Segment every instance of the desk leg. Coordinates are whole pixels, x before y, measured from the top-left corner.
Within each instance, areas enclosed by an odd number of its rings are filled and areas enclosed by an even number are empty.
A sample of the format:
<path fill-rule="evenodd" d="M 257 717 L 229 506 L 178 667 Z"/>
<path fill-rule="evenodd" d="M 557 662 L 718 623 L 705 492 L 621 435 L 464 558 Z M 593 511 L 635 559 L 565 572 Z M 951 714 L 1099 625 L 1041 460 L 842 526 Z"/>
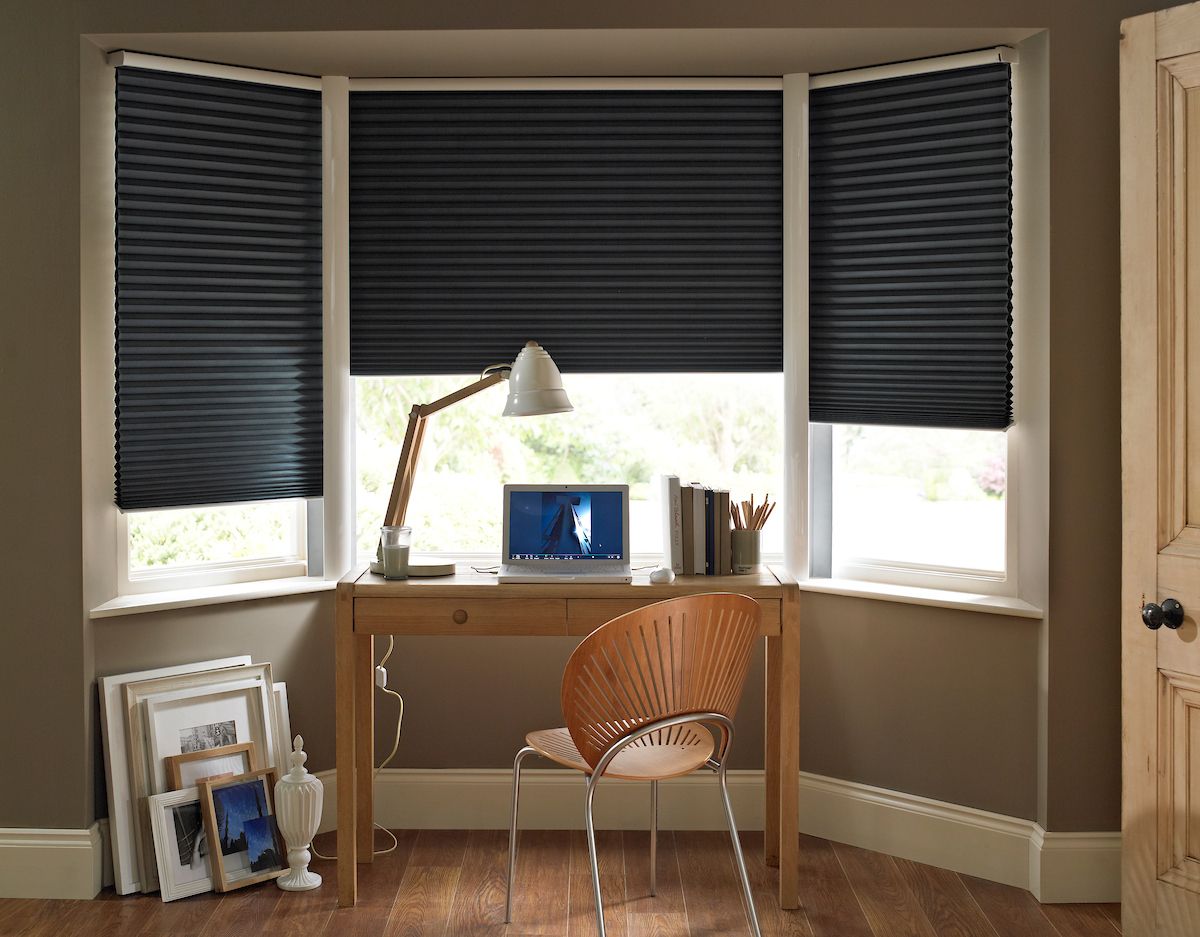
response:
<path fill-rule="evenodd" d="M 372 863 L 374 854 L 374 818 L 373 805 L 374 757 L 374 697 L 375 693 L 374 670 L 374 637 L 370 635 L 355 635 L 355 754 L 357 857 L 360 863 Z"/>
<path fill-rule="evenodd" d="M 800 593 L 797 585 L 791 584 L 785 587 L 781 611 L 781 628 L 779 662 L 779 767 L 780 775 L 779 798 L 779 899 L 781 909 L 796 909 L 799 905 L 799 839 L 800 653 Z"/>
<path fill-rule="evenodd" d="M 353 907 L 356 901 L 357 891 L 355 745 L 355 641 L 353 627 L 353 584 L 339 584 L 336 595 L 335 642 L 336 775 L 337 779 L 337 867 L 339 907 Z"/>
<path fill-rule="evenodd" d="M 780 750 L 779 720 L 780 716 L 780 637 L 773 636 L 765 639 L 765 706 L 764 731 L 765 791 L 764 830 L 764 861 L 769 866 L 779 866 Z"/>

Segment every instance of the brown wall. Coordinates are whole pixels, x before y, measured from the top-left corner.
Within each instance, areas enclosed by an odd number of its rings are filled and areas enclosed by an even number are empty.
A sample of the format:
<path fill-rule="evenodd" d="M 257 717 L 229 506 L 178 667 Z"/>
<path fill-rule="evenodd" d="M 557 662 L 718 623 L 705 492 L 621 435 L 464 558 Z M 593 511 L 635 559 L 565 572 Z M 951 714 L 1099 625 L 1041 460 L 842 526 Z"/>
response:
<path fill-rule="evenodd" d="M 0 763 L 26 767 L 0 772 L 0 826 L 81 827 L 92 819 L 94 674 L 245 651 L 273 660 L 290 683 L 294 727 L 310 737 L 316 766 L 329 764 L 331 656 L 329 597 L 291 599 L 89 622 L 82 613 L 80 580 L 78 35 L 116 32 L 474 27 L 1047 26 L 1051 39 L 1051 552 L 1049 624 L 827 596 L 805 598 L 803 768 L 1042 821 L 1054 830 L 1116 829 L 1119 799 L 1119 666 L 1117 618 L 1119 560 L 1117 43 L 1119 18 L 1154 6 L 1133 0 L 959 0 L 866 0 L 852 5 L 779 0 L 573 3 L 540 0 L 429 4 L 400 0 L 262 0 L 249 4 L 120 0 L 8 0 L 0 7 L 7 50 L 0 60 L 0 165 L 5 195 L 0 220 L 0 256 L 5 276 L 0 372 L 3 419 L 3 543 L 0 547 L 6 602 L 0 629 Z M 552 719 L 558 671 L 570 645 L 494 642 L 404 641 L 396 671 L 411 705 L 403 764 L 505 764 L 521 729 Z M 738 760 L 751 764 L 758 750 L 746 743 Z M 1046 782 L 1039 798 L 1039 743 Z"/>

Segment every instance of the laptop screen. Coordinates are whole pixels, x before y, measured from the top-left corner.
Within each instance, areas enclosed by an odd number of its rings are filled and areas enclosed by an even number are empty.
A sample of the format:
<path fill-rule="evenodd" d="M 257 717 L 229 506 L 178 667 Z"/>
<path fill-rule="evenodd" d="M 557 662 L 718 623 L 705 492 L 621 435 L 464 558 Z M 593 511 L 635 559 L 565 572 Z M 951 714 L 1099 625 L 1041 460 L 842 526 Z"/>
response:
<path fill-rule="evenodd" d="M 509 526 L 508 557 L 513 560 L 591 560 L 624 561 L 623 493 L 619 491 L 572 490 L 559 487 L 552 490 L 510 490 L 508 514 Z"/>

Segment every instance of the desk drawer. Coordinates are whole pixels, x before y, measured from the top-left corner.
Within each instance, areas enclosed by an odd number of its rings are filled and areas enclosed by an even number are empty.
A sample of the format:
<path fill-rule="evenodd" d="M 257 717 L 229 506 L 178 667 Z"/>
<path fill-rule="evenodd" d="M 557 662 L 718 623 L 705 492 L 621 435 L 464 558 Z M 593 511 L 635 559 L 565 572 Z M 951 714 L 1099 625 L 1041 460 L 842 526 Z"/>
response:
<path fill-rule="evenodd" d="M 567 603 L 566 599 L 470 598 L 363 598 L 355 598 L 355 628 L 360 633 L 383 634 L 419 633 L 426 635 L 566 635 Z"/>
<path fill-rule="evenodd" d="M 650 603 L 633 599 L 588 599 L 567 599 L 567 628 L 570 635 L 583 636 L 589 634 L 601 625 L 618 616 L 642 607 Z M 758 599 L 763 611 L 761 634 L 771 636 L 780 635 L 780 601 L 776 599 Z"/>

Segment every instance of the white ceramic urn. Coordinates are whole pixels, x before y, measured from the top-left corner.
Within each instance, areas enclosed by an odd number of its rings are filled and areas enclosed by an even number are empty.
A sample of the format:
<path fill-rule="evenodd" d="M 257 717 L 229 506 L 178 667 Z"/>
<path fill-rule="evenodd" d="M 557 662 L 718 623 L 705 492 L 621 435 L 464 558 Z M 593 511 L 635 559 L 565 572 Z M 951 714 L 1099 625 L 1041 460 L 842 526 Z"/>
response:
<path fill-rule="evenodd" d="M 314 889 L 321 885 L 322 879 L 319 874 L 309 871 L 308 865 L 311 860 L 309 848 L 320 823 L 323 799 L 323 783 L 304 768 L 307 756 L 303 749 L 303 738 L 297 734 L 294 740 L 294 750 L 289 754 L 290 770 L 274 787 L 275 807 L 278 826 L 287 843 L 289 870 L 276 880 L 278 887 L 288 891 L 302 891 Z"/>

